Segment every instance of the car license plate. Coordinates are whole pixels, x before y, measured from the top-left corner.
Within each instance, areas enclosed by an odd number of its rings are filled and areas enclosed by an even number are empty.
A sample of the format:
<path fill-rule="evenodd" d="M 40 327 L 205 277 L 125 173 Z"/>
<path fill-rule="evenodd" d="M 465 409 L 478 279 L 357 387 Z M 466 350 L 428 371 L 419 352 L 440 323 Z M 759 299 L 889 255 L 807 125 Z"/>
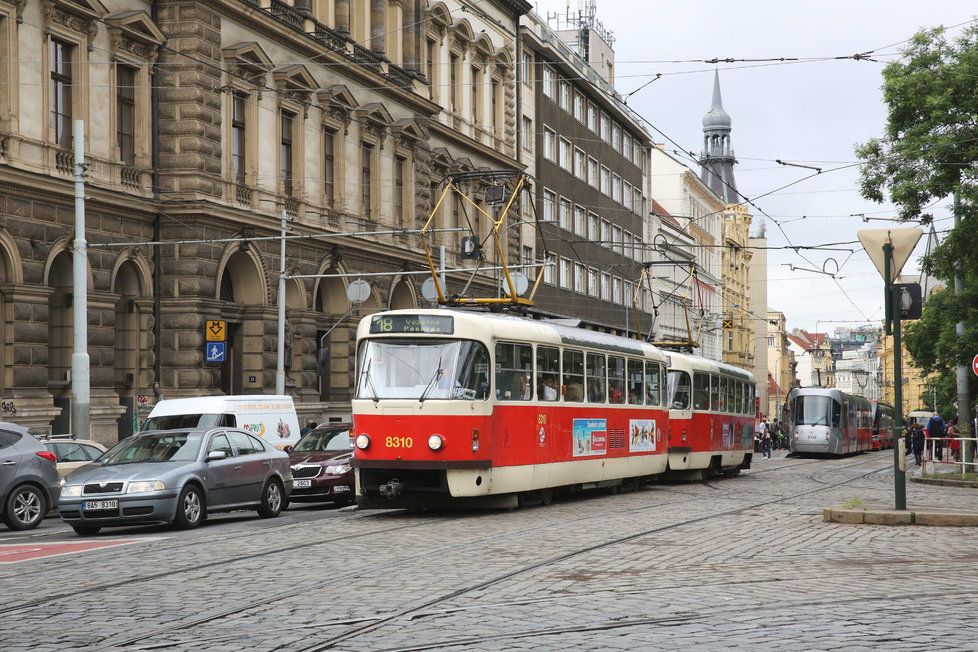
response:
<path fill-rule="evenodd" d="M 817 436 L 815 435 L 809 435 L 806 437 L 810 440 L 814 440 L 817 439 Z"/>
<path fill-rule="evenodd" d="M 345 485 L 338 485 L 334 487 L 334 493 L 348 492 L 350 491 L 350 487 Z"/>
<path fill-rule="evenodd" d="M 118 509 L 119 504 L 118 500 L 100 500 L 96 501 L 85 501 L 83 504 L 83 509 L 88 511 L 97 510 L 103 510 Z"/>
<path fill-rule="evenodd" d="M 294 488 L 309 488 L 311 485 L 311 480 L 307 479 L 300 479 L 298 480 L 294 480 Z"/>

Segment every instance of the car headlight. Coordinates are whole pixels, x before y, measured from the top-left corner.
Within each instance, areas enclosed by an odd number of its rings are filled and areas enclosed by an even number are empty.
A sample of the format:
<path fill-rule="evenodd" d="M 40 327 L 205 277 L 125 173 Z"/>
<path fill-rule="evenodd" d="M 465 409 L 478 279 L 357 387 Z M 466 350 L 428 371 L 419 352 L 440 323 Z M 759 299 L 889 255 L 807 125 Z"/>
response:
<path fill-rule="evenodd" d="M 370 444 L 370 439 L 368 435 L 364 434 L 361 434 L 356 437 L 355 442 L 357 448 L 364 450 L 368 448 Z"/>
<path fill-rule="evenodd" d="M 161 481 L 141 481 L 137 482 L 130 482 L 126 493 L 141 493 L 146 492 L 161 491 L 165 490 L 165 483 Z"/>
<path fill-rule="evenodd" d="M 66 497 L 77 497 L 82 495 L 83 485 L 65 485 L 62 479 L 62 485 L 61 496 Z"/>
<path fill-rule="evenodd" d="M 338 465 L 329 465 L 324 468 L 326 474 L 335 475 L 341 475 L 349 472 L 352 468 L 350 464 L 342 464 Z"/>
<path fill-rule="evenodd" d="M 430 449 L 435 451 L 440 450 L 443 446 L 443 439 L 440 435 L 432 434 L 428 439 L 428 445 Z"/>

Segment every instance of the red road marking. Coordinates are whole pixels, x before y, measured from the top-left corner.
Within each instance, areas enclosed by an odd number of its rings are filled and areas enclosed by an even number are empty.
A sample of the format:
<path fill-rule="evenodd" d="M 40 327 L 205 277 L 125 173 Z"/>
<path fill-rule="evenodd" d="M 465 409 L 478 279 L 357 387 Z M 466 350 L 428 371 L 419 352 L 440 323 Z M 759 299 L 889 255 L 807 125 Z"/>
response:
<path fill-rule="evenodd" d="M 0 544 L 0 564 L 16 563 L 31 560 L 77 553 L 150 541 L 152 539 L 121 539 L 117 540 L 108 540 L 73 542 L 34 543 L 14 544 Z"/>

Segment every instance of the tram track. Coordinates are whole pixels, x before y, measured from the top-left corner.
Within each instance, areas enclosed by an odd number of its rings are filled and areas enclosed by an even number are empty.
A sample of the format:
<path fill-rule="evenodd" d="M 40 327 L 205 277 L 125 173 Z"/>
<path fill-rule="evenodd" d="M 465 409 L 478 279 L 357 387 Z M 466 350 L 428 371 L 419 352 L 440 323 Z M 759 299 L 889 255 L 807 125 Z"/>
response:
<path fill-rule="evenodd" d="M 884 469 L 876 469 L 854 477 L 806 491 L 790 494 L 777 499 L 764 501 L 644 530 L 558 555 L 502 574 L 479 583 L 453 591 L 379 619 L 371 623 L 354 628 L 320 642 L 301 648 L 290 648 L 297 652 L 321 652 L 331 649 L 338 644 L 376 630 L 391 622 L 476 591 L 482 590 L 521 575 L 589 553 L 605 548 L 626 543 L 647 536 L 677 529 L 686 526 L 738 514 L 750 510 L 818 493 L 854 482 L 877 473 Z M 874 461 L 869 459 L 832 469 L 836 471 Z M 279 646 L 272 650 L 280 650 L 285 648 Z"/>

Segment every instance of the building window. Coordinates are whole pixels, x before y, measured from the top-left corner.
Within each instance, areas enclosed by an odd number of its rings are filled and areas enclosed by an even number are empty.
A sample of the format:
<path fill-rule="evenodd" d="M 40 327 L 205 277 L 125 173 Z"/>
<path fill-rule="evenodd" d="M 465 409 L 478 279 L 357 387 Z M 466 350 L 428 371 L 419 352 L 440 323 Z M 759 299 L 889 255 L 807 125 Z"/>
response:
<path fill-rule="evenodd" d="M 567 171 L 571 171 L 571 145 L 570 141 L 562 137 L 559 140 L 559 166 Z"/>
<path fill-rule="evenodd" d="M 562 109 L 569 112 L 570 110 L 570 85 L 564 81 L 560 81 L 560 87 L 559 85 L 560 93 L 559 104 Z"/>
<path fill-rule="evenodd" d="M 734 334 L 733 330 L 727 330 L 726 334 L 727 336 L 727 351 L 731 353 L 734 349 Z"/>
<path fill-rule="evenodd" d="M 460 102 L 459 94 L 460 88 L 458 82 L 458 78 L 459 56 L 453 53 L 450 57 L 450 102 L 450 108 L 452 112 L 457 112 Z"/>
<path fill-rule="evenodd" d="M 529 266 L 534 264 L 534 251 L 531 246 L 523 245 L 522 248 L 522 263 L 525 267 L 524 273 L 529 276 L 536 273 Z"/>
<path fill-rule="evenodd" d="M 605 220 L 601 220 L 601 231 L 600 244 L 607 248 L 611 248 L 611 224 Z"/>
<path fill-rule="evenodd" d="M 602 272 L 600 276 L 600 297 L 602 300 L 609 301 L 611 300 L 611 279 L 610 274 Z"/>
<path fill-rule="evenodd" d="M 623 183 L 623 198 L 622 202 L 625 207 L 630 210 L 633 210 L 632 193 L 632 186 L 629 182 L 625 181 Z"/>
<path fill-rule="evenodd" d="M 403 226 L 405 221 L 404 207 L 405 203 L 404 195 L 405 193 L 405 169 L 406 159 L 401 156 L 396 156 L 394 166 L 394 214 L 396 223 Z"/>
<path fill-rule="evenodd" d="M 610 169 L 604 166 L 601 166 L 600 177 L 600 191 L 607 196 L 611 196 L 611 180 L 610 182 L 611 174 Z"/>
<path fill-rule="evenodd" d="M 323 149 L 324 189 L 324 204 L 329 207 L 334 206 L 335 198 L 335 132 L 329 128 L 324 131 Z"/>
<path fill-rule="evenodd" d="M 281 126 L 280 167 L 282 182 L 282 186 L 284 194 L 291 196 L 294 190 L 293 183 L 293 133 L 295 114 L 286 111 L 282 111 L 281 116 Z"/>
<path fill-rule="evenodd" d="M 529 52 L 524 51 L 522 54 L 522 67 L 523 83 L 528 85 L 532 84 L 532 58 Z"/>
<path fill-rule="evenodd" d="M 574 290 L 579 293 L 583 294 L 587 294 L 586 277 L 586 267 L 580 263 L 574 263 Z"/>
<path fill-rule="evenodd" d="M 612 193 L 611 195 L 614 200 L 619 203 L 622 203 L 622 178 L 617 174 L 613 174 L 612 179 Z"/>
<path fill-rule="evenodd" d="M 481 86 L 482 82 L 480 69 L 472 66 L 471 71 L 471 108 L 474 125 L 481 127 L 483 123 L 483 114 L 481 98 Z"/>
<path fill-rule="evenodd" d="M 498 125 L 498 113 L 500 90 L 500 83 L 496 80 L 491 81 L 491 112 L 490 121 L 494 133 L 496 133 Z"/>
<path fill-rule="evenodd" d="M 587 236 L 587 231 L 586 212 L 583 206 L 574 206 L 574 231 L 576 234 L 586 238 Z"/>
<path fill-rule="evenodd" d="M 596 213 L 589 213 L 588 218 L 589 222 L 588 233 L 588 238 L 593 242 L 599 241 L 600 237 L 600 219 Z"/>
<path fill-rule="evenodd" d="M 575 91 L 574 95 L 573 114 L 574 118 L 581 122 L 585 120 L 584 113 L 584 98 L 582 94 Z"/>
<path fill-rule="evenodd" d="M 369 143 L 363 142 L 361 149 L 361 212 L 363 217 L 370 218 L 372 210 L 372 170 L 373 146 Z M 454 210 L 457 210 L 457 204 Z M 458 226 L 457 223 L 452 226 Z"/>
<path fill-rule="evenodd" d="M 427 41 L 427 58 L 426 62 L 427 80 L 432 89 L 432 93 L 433 97 L 437 95 L 435 92 L 434 62 L 437 45 L 435 40 L 429 39 Z"/>
<path fill-rule="evenodd" d="M 546 159 L 552 162 L 556 162 L 557 159 L 556 154 L 556 132 L 546 126 L 544 127 L 543 140 L 544 150 L 543 154 Z"/>
<path fill-rule="evenodd" d="M 572 289 L 571 264 L 571 260 L 564 258 L 560 258 L 559 277 L 559 283 L 562 288 Z"/>
<path fill-rule="evenodd" d="M 560 201 L 559 212 L 559 223 L 560 227 L 566 230 L 571 230 L 571 201 L 565 198 L 561 198 Z"/>
<path fill-rule="evenodd" d="M 50 39 L 50 89 L 51 125 L 56 145 L 69 150 L 72 146 L 72 46 L 56 39 Z"/>
<path fill-rule="evenodd" d="M 594 158 L 588 156 L 588 162 L 587 183 L 594 188 L 599 188 L 599 162 Z"/>
<path fill-rule="evenodd" d="M 554 214 L 556 207 L 556 196 L 554 192 L 548 190 L 544 190 L 543 197 L 543 220 L 549 222 L 553 222 L 555 218 Z"/>
<path fill-rule="evenodd" d="M 622 244 L 622 230 L 619 226 L 614 226 L 612 232 L 612 249 L 617 253 L 622 254 L 621 242 Z"/>
<path fill-rule="evenodd" d="M 544 271 L 544 275 L 543 279 L 545 283 L 552 285 L 556 284 L 555 283 L 555 266 L 554 262 L 552 258 L 548 258 L 545 262 Z"/>
<path fill-rule="evenodd" d="M 532 151 L 533 147 L 533 140 L 534 136 L 532 124 L 532 120 L 525 116 L 522 118 L 523 132 L 522 148 L 527 151 Z"/>
<path fill-rule="evenodd" d="M 618 277 L 613 277 L 613 292 L 612 301 L 617 304 L 623 304 L 623 288 L 622 279 Z"/>
<path fill-rule="evenodd" d="M 623 135 L 623 143 L 621 152 L 626 158 L 630 159 L 632 155 L 632 139 L 631 135 L 626 132 Z"/>
<path fill-rule="evenodd" d="M 587 120 L 588 127 L 593 133 L 598 133 L 598 112 L 597 107 L 593 104 L 589 102 L 587 112 L 588 113 Z"/>
<path fill-rule="evenodd" d="M 774 336 L 770 335 L 769 334 L 766 338 L 768 348 L 769 347 L 774 347 L 775 345 L 775 340 Z"/>
<path fill-rule="evenodd" d="M 587 180 L 586 159 L 584 151 L 578 148 L 575 148 L 574 155 L 574 175 L 583 181 Z"/>
<path fill-rule="evenodd" d="M 117 141 L 120 159 L 123 164 L 130 166 L 135 165 L 135 71 L 132 67 L 117 66 Z"/>
<path fill-rule="evenodd" d="M 620 125 L 616 121 L 612 125 L 612 146 L 616 151 L 621 152 L 622 150 L 621 143 L 621 139 L 622 133 Z"/>
<path fill-rule="evenodd" d="M 238 183 L 243 184 L 246 180 L 246 108 L 247 96 L 241 93 L 235 92 L 232 96 L 231 141 L 231 170 L 233 179 Z"/>
<path fill-rule="evenodd" d="M 596 297 L 599 295 L 598 272 L 595 268 L 589 268 L 587 273 L 588 281 L 588 296 Z"/>
<path fill-rule="evenodd" d="M 607 113 L 602 112 L 600 119 L 600 135 L 602 139 L 606 142 L 610 142 L 610 119 Z"/>
<path fill-rule="evenodd" d="M 543 94 L 550 99 L 555 99 L 554 90 L 555 74 L 553 69 L 548 66 L 543 66 L 543 78 L 542 82 L 543 90 Z"/>

